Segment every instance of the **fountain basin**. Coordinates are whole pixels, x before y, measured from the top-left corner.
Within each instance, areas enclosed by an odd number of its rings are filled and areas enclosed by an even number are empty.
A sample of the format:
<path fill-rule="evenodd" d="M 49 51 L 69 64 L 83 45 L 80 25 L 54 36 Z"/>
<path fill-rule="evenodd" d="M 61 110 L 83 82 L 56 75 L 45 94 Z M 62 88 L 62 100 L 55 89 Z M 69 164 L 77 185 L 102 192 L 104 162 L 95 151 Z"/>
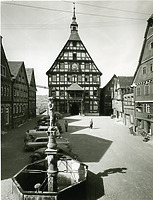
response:
<path fill-rule="evenodd" d="M 48 164 L 46 159 L 35 162 L 26 166 L 15 175 L 12 179 L 12 192 L 16 200 L 73 200 L 85 200 L 86 192 L 86 187 L 88 167 L 87 165 L 71 158 L 70 156 L 65 156 L 65 155 L 58 158 L 57 163 L 57 167 L 58 171 L 54 172 L 51 173 L 52 177 L 56 176 L 54 185 L 55 184 L 57 184 L 56 189 L 57 187 L 56 191 L 52 192 L 48 191 Z"/>

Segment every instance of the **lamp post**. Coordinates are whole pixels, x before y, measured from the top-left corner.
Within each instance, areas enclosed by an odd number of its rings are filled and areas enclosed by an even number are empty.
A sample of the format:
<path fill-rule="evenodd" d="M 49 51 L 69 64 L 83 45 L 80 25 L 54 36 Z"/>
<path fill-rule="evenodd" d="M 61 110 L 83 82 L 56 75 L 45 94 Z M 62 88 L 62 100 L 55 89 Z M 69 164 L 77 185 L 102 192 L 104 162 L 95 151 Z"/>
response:
<path fill-rule="evenodd" d="M 53 102 L 53 98 L 51 97 L 49 97 L 48 107 L 49 111 L 50 121 L 50 125 L 47 132 L 48 136 L 48 143 L 46 151 L 45 151 L 47 155 L 48 167 L 47 173 L 48 177 L 48 191 L 51 192 L 56 192 L 57 190 L 57 153 L 56 146 L 57 148 L 56 139 L 56 133 L 54 129 L 52 121 L 53 121 L 53 109 L 54 105 Z"/>

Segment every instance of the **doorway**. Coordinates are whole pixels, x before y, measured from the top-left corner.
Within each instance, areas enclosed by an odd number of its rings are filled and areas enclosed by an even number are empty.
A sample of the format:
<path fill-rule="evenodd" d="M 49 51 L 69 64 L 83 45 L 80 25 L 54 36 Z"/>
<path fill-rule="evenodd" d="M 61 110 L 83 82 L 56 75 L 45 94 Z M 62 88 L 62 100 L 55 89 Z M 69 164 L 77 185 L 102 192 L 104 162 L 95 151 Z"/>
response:
<path fill-rule="evenodd" d="M 72 103 L 71 110 L 70 109 L 71 115 L 78 115 L 79 113 L 79 105 L 76 103 Z"/>

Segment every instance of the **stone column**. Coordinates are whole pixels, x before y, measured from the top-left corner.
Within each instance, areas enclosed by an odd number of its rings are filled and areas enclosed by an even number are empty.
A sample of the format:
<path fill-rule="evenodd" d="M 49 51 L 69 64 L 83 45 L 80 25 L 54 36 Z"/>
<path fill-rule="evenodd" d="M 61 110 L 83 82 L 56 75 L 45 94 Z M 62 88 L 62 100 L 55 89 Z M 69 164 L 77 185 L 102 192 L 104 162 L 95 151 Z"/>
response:
<path fill-rule="evenodd" d="M 54 105 L 53 102 L 53 98 L 49 97 L 49 101 L 48 105 L 50 120 L 50 125 L 47 132 L 48 136 L 48 143 L 46 151 L 45 151 L 47 155 L 48 167 L 47 173 L 48 177 L 48 191 L 51 192 L 56 192 L 57 190 L 57 153 L 56 146 L 57 148 L 56 139 L 56 133 L 54 129 L 52 121 L 53 121 L 53 109 Z"/>

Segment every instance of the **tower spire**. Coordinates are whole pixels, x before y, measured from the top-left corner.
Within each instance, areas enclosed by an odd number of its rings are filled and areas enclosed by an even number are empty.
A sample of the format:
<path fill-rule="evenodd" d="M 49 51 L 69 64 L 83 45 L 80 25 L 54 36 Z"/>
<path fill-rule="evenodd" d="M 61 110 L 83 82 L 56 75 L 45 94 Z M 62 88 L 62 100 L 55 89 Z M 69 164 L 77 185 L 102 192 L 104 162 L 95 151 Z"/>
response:
<path fill-rule="evenodd" d="M 73 1 L 73 9 L 72 22 L 70 26 L 71 32 L 71 36 L 70 34 L 69 40 L 76 40 L 74 41 L 79 40 L 80 40 L 80 38 L 78 34 L 78 25 L 76 21 L 76 15 L 75 11 L 76 13 L 75 8 L 75 4 Z"/>
<path fill-rule="evenodd" d="M 74 31 L 72 32 L 77 32 L 78 30 L 78 25 L 76 21 L 75 7 L 75 3 L 73 1 L 73 11 L 72 22 L 70 26 L 71 30 L 71 32 Z"/>
<path fill-rule="evenodd" d="M 72 20 L 76 21 L 74 20 L 76 20 L 75 11 L 75 2 L 73 2 L 73 15 Z"/>

